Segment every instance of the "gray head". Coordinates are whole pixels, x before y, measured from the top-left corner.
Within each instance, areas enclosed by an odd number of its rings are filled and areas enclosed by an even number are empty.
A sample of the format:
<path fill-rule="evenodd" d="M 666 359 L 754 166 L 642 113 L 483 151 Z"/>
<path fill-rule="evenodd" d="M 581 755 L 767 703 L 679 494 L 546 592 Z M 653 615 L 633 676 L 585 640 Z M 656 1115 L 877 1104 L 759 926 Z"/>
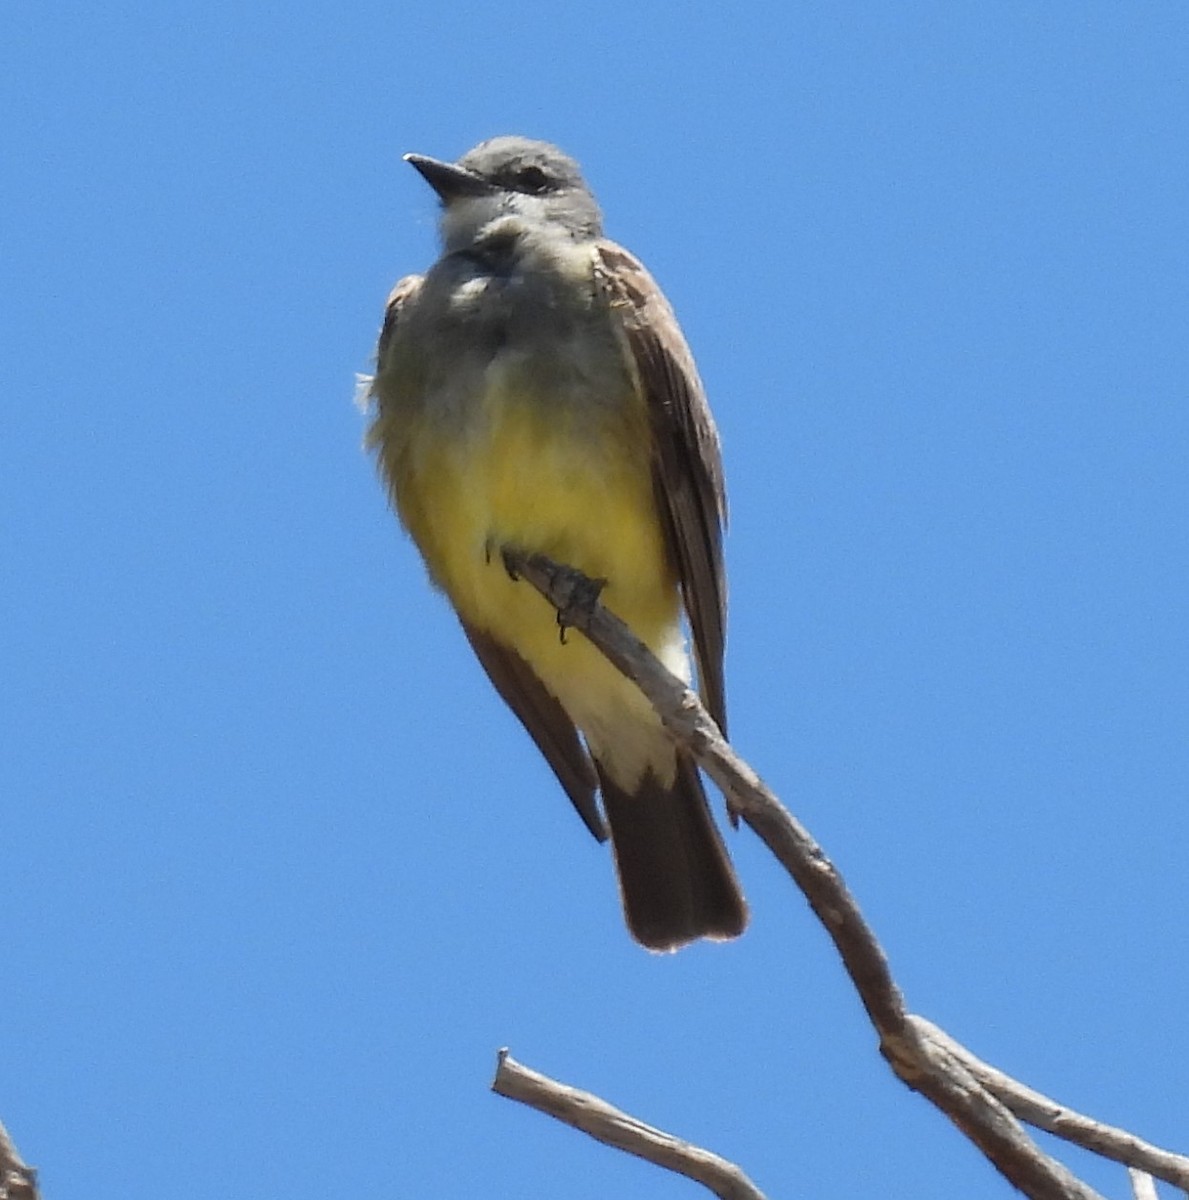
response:
<path fill-rule="evenodd" d="M 448 249 L 459 247 L 473 240 L 483 227 L 502 217 L 521 217 L 530 225 L 548 224 L 565 230 L 575 241 L 601 237 L 601 214 L 576 162 L 554 145 L 517 136 L 501 136 L 482 142 L 453 164 L 414 154 L 404 156 L 434 188 L 443 204 L 442 231 Z"/>

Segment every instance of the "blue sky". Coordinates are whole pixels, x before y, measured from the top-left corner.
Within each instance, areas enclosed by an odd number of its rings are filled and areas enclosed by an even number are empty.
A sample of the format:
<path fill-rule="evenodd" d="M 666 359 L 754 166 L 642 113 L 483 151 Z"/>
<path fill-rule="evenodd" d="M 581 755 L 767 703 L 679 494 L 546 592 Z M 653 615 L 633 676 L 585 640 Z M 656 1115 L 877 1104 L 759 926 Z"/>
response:
<path fill-rule="evenodd" d="M 728 688 L 736 745 L 826 845 L 882 937 L 910 1004 L 992 1062 L 1070 1104 L 1183 1151 L 1189 1144 L 1187 968 L 1189 733 L 1189 415 L 1189 9 L 1178 3 L 629 4 L 147 4 L 9 4 L 0 53 L 5 128 L 0 463 L 4 1026 L 0 1113 L 56 1200 L 205 1196 L 231 1179 L 238 1195 L 649 1197 L 694 1196 L 695 1188 L 487 1093 L 497 1048 L 740 1162 L 770 1195 L 1002 1198 L 1012 1193 L 945 1121 L 890 1077 L 825 937 L 788 881 L 747 831 L 729 839 L 755 915 L 742 941 L 655 959 L 631 944 L 621 924 L 608 856 L 589 839 L 523 733 L 496 699 L 395 523 L 362 449 L 352 374 L 367 367 L 387 288 L 434 257 L 434 198 L 401 153 L 454 157 L 485 136 L 517 131 L 557 141 L 582 161 L 615 236 L 642 256 L 670 295 L 696 354 L 722 431 L 731 498 Z M 1122 1170 L 1068 1157 L 1098 1188 L 1125 1195 Z"/>

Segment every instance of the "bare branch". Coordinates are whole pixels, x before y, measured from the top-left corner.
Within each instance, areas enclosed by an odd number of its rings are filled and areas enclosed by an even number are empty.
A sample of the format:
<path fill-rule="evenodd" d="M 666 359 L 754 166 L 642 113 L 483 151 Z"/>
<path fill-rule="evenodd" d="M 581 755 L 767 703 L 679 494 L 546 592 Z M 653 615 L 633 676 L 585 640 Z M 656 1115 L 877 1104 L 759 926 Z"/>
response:
<path fill-rule="evenodd" d="M 1045 1154 L 1025 1132 L 1010 1110 L 988 1091 L 949 1049 L 933 1041 L 925 1032 L 935 1028 L 917 1016 L 908 1017 L 913 1035 L 892 1047 L 885 1039 L 880 1049 L 900 1079 L 936 1105 L 1020 1191 L 1036 1200 L 1103 1200 L 1099 1193 L 1080 1181 L 1067 1167 Z"/>
<path fill-rule="evenodd" d="M 1021 1119 L 1062 1139 L 1153 1176 L 1189 1192 L 1189 1158 L 1157 1147 L 1125 1131 L 1102 1123 L 1068 1108 L 1016 1080 L 983 1061 L 939 1028 L 921 1018 L 915 1018 L 924 1035 L 946 1048 L 990 1092 Z"/>
<path fill-rule="evenodd" d="M 792 876 L 835 941 L 874 1025 L 894 1037 L 903 1032 L 906 1014 L 903 999 L 891 978 L 886 958 L 836 869 L 806 829 L 787 811 L 753 771 L 728 745 L 693 690 L 667 670 L 620 619 L 595 600 L 589 581 L 581 573 L 540 556 L 504 550 L 511 569 L 535 586 L 558 610 L 561 624 L 581 630 L 621 672 L 638 684 L 677 741 L 684 745 L 727 797 L 730 808 L 752 826 Z"/>
<path fill-rule="evenodd" d="M 25 1163 L 16 1149 L 4 1125 L 0 1122 L 0 1200 L 39 1200 L 40 1194 L 37 1185 L 35 1170 Z"/>
<path fill-rule="evenodd" d="M 900 1079 L 940 1108 L 1009 1181 L 1034 1200 L 1102 1200 L 1096 1193 L 1039 1148 L 1020 1126 L 1017 1117 L 1079 1144 L 1183 1186 L 1189 1161 L 1095 1122 L 1069 1120 L 1073 1114 L 985 1065 L 928 1021 L 908 1013 L 879 944 L 840 875 L 813 838 L 729 746 L 691 688 L 667 671 L 627 626 L 597 601 L 597 588 L 581 573 L 543 557 L 505 549 L 505 561 L 556 606 L 561 624 L 578 629 L 647 695 L 673 738 L 684 746 L 723 792 L 732 811 L 748 823 L 788 871 L 827 930 L 879 1036 L 881 1053 Z"/>
<path fill-rule="evenodd" d="M 646 1124 L 614 1107 L 593 1094 L 564 1085 L 516 1062 L 505 1049 L 499 1052 L 496 1076 L 491 1087 L 497 1094 L 526 1104 L 584 1132 L 596 1140 L 701 1183 L 722 1200 L 766 1200 L 763 1195 L 737 1166 L 721 1157 Z"/>

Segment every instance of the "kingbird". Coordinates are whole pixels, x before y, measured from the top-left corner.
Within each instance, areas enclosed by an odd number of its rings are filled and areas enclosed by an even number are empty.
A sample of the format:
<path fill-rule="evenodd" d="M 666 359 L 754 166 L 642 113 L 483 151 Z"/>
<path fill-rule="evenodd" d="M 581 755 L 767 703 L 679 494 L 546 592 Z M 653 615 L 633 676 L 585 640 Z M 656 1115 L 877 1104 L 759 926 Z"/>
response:
<path fill-rule="evenodd" d="M 748 912 L 695 766 L 671 741 L 649 702 L 578 632 L 560 638 L 554 610 L 531 586 L 516 582 L 501 560 L 504 548 L 545 555 L 605 583 L 604 600 L 674 673 L 691 680 L 680 615 L 684 607 L 692 634 L 701 697 L 719 726 L 726 729 L 723 669 L 726 593 L 721 543 L 725 496 L 718 435 L 690 352 L 667 300 L 639 260 L 603 236 L 600 210 L 575 161 L 553 145 L 518 137 L 498 137 L 479 144 L 455 163 L 406 155 L 440 198 L 442 255 L 425 274 L 402 278 L 388 299 L 370 392 L 374 415 L 367 435 L 401 521 L 423 556 L 432 582 L 447 596 L 494 687 L 531 735 L 590 831 L 602 842 L 609 830 L 626 922 L 632 935 L 650 950 L 673 950 L 699 937 L 726 940 L 743 932 Z"/>

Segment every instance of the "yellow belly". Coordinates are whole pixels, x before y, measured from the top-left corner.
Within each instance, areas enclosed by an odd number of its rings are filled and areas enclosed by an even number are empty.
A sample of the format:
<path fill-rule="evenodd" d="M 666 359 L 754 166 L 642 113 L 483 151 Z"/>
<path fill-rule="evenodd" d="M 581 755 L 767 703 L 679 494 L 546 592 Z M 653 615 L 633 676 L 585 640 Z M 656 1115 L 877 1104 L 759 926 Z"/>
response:
<path fill-rule="evenodd" d="M 464 619 L 516 649 L 563 704 L 598 756 L 626 786 L 650 766 L 662 778 L 672 775 L 672 749 L 645 699 L 581 635 L 570 631 L 563 645 L 552 608 L 526 583 L 510 580 L 498 551 L 504 544 L 543 554 L 607 581 L 602 599 L 674 670 L 688 678 L 688 665 L 681 636 L 677 584 L 666 553 L 653 490 L 646 413 L 633 401 L 600 420 L 493 392 L 486 403 L 487 421 L 475 422 L 464 436 L 446 436 L 427 428 L 406 439 L 401 463 L 388 463 L 401 518 L 418 545 L 434 577 Z"/>

